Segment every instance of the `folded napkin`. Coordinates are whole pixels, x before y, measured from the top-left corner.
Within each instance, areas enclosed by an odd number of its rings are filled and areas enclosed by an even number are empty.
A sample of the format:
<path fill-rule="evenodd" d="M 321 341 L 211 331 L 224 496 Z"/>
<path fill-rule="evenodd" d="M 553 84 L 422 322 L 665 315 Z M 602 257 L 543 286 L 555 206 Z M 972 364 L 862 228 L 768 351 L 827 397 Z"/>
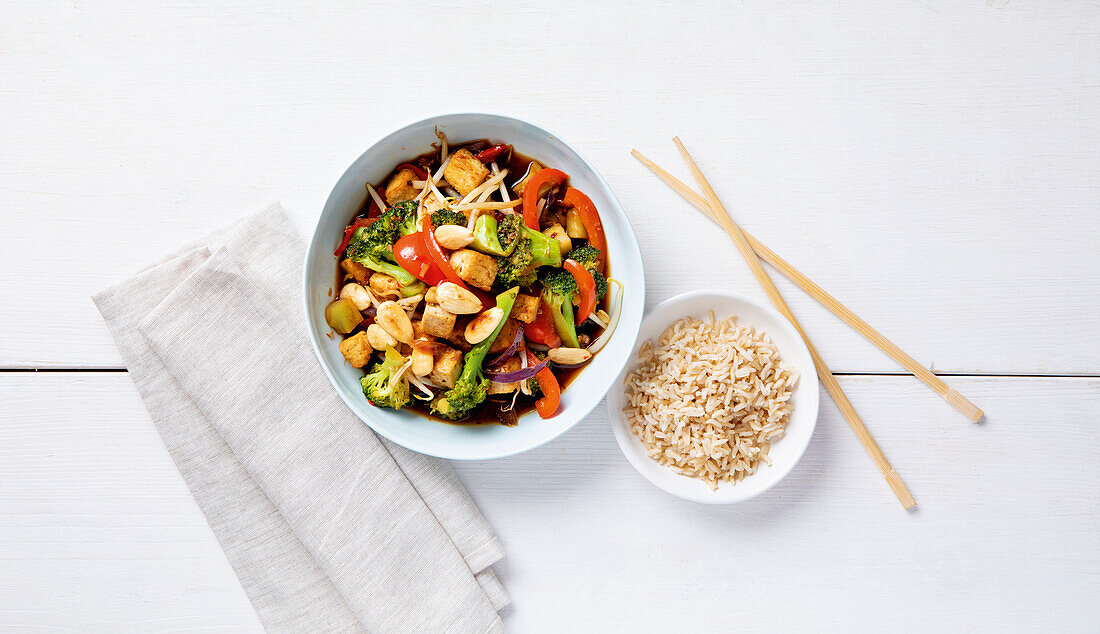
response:
<path fill-rule="evenodd" d="M 180 251 L 126 281 L 93 297 L 108 325 L 156 427 L 227 556 L 265 628 L 271 631 L 489 632 L 502 630 L 497 611 L 509 602 L 490 566 L 504 555 L 500 543 L 446 461 L 429 458 L 379 439 L 348 410 L 329 385 L 307 342 L 299 304 L 303 247 L 279 205 L 274 205 Z"/>

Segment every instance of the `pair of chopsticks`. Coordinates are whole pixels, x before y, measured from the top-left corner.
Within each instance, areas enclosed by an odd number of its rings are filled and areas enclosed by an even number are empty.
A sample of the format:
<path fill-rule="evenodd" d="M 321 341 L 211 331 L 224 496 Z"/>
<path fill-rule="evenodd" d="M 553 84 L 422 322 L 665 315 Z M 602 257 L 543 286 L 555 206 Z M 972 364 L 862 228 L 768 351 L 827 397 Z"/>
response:
<path fill-rule="evenodd" d="M 706 197 L 701 196 L 681 181 L 636 150 L 631 153 L 673 189 L 726 231 L 731 237 L 775 308 L 789 320 L 802 337 L 813 358 L 819 378 L 904 508 L 910 509 L 917 503 L 868 430 L 837 381 L 803 330 L 761 263 L 762 258 L 920 379 L 975 423 L 984 416 L 982 411 L 903 351 L 774 252 L 741 229 L 732 219 L 710 184 L 677 136 L 673 140 Z"/>

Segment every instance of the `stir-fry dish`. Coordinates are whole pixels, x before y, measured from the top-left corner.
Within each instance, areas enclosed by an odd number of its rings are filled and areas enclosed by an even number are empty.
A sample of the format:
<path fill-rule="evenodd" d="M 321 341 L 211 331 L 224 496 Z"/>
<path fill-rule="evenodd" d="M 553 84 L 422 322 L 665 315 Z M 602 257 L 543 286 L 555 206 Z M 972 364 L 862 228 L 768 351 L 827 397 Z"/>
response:
<path fill-rule="evenodd" d="M 558 412 L 563 388 L 608 340 L 618 316 L 608 314 L 608 288 L 620 286 L 607 278 L 607 245 L 599 214 L 589 197 L 569 184 L 569 175 L 517 152 L 511 145 L 480 140 L 454 146 L 440 133 L 432 151 L 397 165 L 379 188 L 366 183 L 369 197 L 345 230 L 337 251 L 339 297 L 325 308 L 329 327 L 344 337 L 338 347 L 349 364 L 365 371 L 361 382 L 365 397 L 376 407 L 415 410 L 449 422 L 517 424 L 519 415 L 533 406 L 543 419 Z"/>

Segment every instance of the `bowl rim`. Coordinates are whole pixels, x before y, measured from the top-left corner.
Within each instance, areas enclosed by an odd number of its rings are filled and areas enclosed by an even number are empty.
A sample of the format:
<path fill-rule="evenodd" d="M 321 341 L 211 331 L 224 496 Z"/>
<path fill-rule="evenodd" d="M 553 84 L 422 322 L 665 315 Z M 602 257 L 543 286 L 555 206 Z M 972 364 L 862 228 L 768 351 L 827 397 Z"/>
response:
<path fill-rule="evenodd" d="M 448 112 L 421 118 L 389 131 L 378 137 L 352 161 L 336 180 L 323 204 L 306 247 L 301 273 L 302 278 L 302 304 L 307 334 L 316 357 L 332 388 L 353 413 L 374 432 L 403 447 L 419 453 L 449 460 L 485 460 L 509 457 L 532 450 L 558 438 L 584 420 L 606 399 L 607 394 L 615 385 L 615 374 L 603 389 L 599 397 L 577 414 L 573 421 L 534 443 L 504 451 L 455 455 L 437 451 L 421 442 L 413 442 L 397 437 L 382 426 L 359 414 L 357 407 L 341 389 L 333 372 L 322 360 L 321 343 L 313 328 L 309 328 L 310 312 L 310 290 L 307 285 L 310 264 L 313 260 L 318 243 L 316 238 L 320 229 L 325 209 L 333 199 L 340 184 L 351 175 L 359 161 L 384 141 L 407 130 L 433 122 L 458 117 L 486 117 L 521 124 L 546 135 L 575 155 L 583 167 L 603 190 L 612 206 L 623 219 L 627 236 L 638 261 L 638 288 L 632 292 L 640 293 L 641 306 L 627 357 L 623 365 L 628 364 L 645 316 L 645 269 L 636 232 L 615 192 L 602 174 L 588 158 L 562 137 L 544 127 L 513 116 L 489 112 Z M 624 336 L 622 319 L 626 316 L 620 314 L 620 321 L 616 328 L 615 336 Z"/>
<path fill-rule="evenodd" d="M 624 379 L 628 371 L 636 366 L 638 341 L 652 319 L 663 311 L 697 297 L 716 296 L 746 304 L 772 317 L 793 341 L 803 362 L 809 361 L 808 367 L 798 366 L 800 386 L 804 380 L 812 384 L 812 394 L 806 399 L 808 403 L 799 402 L 799 407 L 807 407 L 812 413 L 808 428 L 793 457 L 787 464 L 769 466 L 770 479 L 758 490 L 745 494 L 734 485 L 720 486 L 716 492 L 708 490 L 696 492 L 683 490 L 651 477 L 641 466 L 651 460 L 646 456 L 641 441 L 625 428 L 625 418 L 620 410 L 616 410 L 611 397 L 607 398 L 609 423 L 620 450 L 631 465 L 641 476 L 658 488 L 679 498 L 702 504 L 730 504 L 750 500 L 768 491 L 785 478 L 802 459 L 815 432 L 820 412 L 820 385 L 809 349 L 795 327 L 773 307 L 737 292 L 720 289 L 698 289 L 679 294 L 662 301 L 647 313 L 639 329 L 630 361 L 626 364 L 616 379 L 615 388 L 618 394 L 625 394 Z M 698 479 L 669 470 L 679 480 L 694 481 Z M 627 449 L 627 443 L 643 448 L 641 455 Z M 682 313 L 676 320 L 687 316 Z"/>

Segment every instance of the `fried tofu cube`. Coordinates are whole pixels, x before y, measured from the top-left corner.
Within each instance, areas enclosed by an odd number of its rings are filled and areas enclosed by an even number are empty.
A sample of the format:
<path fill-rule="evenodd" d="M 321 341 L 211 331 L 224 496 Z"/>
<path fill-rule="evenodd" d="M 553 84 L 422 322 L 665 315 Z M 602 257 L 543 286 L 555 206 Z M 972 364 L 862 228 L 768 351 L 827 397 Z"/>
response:
<path fill-rule="evenodd" d="M 453 154 L 444 172 L 444 177 L 458 192 L 464 196 L 481 184 L 490 174 L 490 170 L 467 149 L 463 148 Z"/>
<path fill-rule="evenodd" d="M 412 321 L 413 333 L 413 340 L 419 340 L 436 341 L 437 337 L 424 330 L 422 318 Z"/>
<path fill-rule="evenodd" d="M 449 337 L 455 328 L 457 316 L 436 304 L 425 304 L 423 318 L 421 321 L 421 326 L 424 332 L 429 335 L 446 338 Z"/>
<path fill-rule="evenodd" d="M 490 382 L 490 386 L 487 390 L 488 394 L 508 394 L 517 390 L 519 386 L 518 382 L 506 383 L 502 383 Z M 521 369 L 521 359 L 517 356 L 505 362 L 499 369 L 505 372 L 513 372 Z"/>
<path fill-rule="evenodd" d="M 391 179 L 385 188 L 384 197 L 388 205 L 392 205 L 399 202 L 413 199 L 421 192 L 412 186 L 412 181 L 416 179 L 416 174 L 410 169 L 406 168 L 397 172 Z"/>
<path fill-rule="evenodd" d="M 369 287 L 376 295 L 389 296 L 396 294 L 400 295 L 400 283 L 395 277 L 379 272 L 374 272 L 369 279 Z"/>
<path fill-rule="evenodd" d="M 444 338 L 452 345 L 458 349 L 464 351 L 469 351 L 473 347 L 465 338 L 465 329 L 470 320 L 469 316 L 462 319 L 458 319 L 454 329 Z"/>
<path fill-rule="evenodd" d="M 339 350 L 350 365 L 356 368 L 362 368 L 368 363 L 373 352 L 373 349 L 369 343 L 365 332 L 361 331 L 351 337 L 344 339 L 339 345 Z"/>
<path fill-rule="evenodd" d="M 430 374 L 430 378 L 435 384 L 450 388 L 454 388 L 457 380 L 461 373 L 462 369 L 463 353 L 457 350 L 448 348 L 445 351 L 436 353 L 433 368 Z"/>
<path fill-rule="evenodd" d="M 536 296 L 531 296 L 522 294 L 518 294 L 514 303 L 510 316 L 515 319 L 525 323 L 530 323 L 534 321 L 537 315 L 540 303 L 540 298 Z"/>
<path fill-rule="evenodd" d="M 514 319 L 507 319 L 497 336 L 492 343 L 490 347 L 490 352 L 498 352 L 506 350 L 512 343 L 521 324 Z"/>
<path fill-rule="evenodd" d="M 461 279 L 478 288 L 486 291 L 490 290 L 498 272 L 498 265 L 495 259 L 490 256 L 471 249 L 461 249 L 451 254 L 450 265 Z"/>
<path fill-rule="evenodd" d="M 348 259 L 341 260 L 341 268 L 357 282 L 362 285 L 369 285 L 369 280 L 374 272 L 363 265 Z"/>

